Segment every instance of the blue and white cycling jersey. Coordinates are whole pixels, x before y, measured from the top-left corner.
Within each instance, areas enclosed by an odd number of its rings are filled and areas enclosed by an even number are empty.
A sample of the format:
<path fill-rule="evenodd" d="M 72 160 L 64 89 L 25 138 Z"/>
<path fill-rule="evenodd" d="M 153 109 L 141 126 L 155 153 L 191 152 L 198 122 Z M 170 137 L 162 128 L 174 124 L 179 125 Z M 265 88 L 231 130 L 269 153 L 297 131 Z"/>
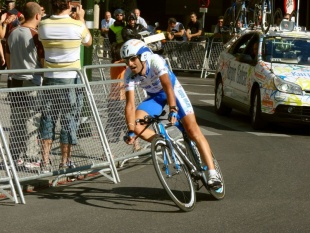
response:
<path fill-rule="evenodd" d="M 156 54 L 151 54 L 146 61 L 146 76 L 137 75 L 133 74 L 130 68 L 126 69 L 124 77 L 125 86 L 125 90 L 128 91 L 134 90 L 135 86 L 138 85 L 142 88 L 147 92 L 148 96 L 142 103 L 140 103 L 137 109 L 142 110 L 153 116 L 155 115 L 159 115 L 167 103 L 167 98 L 160 81 L 160 77 L 167 72 L 171 81 L 174 91 L 177 105 L 179 109 L 178 114 L 181 120 L 185 115 L 193 114 L 193 108 L 188 97 L 183 88 L 172 71 L 170 71 L 166 62 L 162 57 Z"/>

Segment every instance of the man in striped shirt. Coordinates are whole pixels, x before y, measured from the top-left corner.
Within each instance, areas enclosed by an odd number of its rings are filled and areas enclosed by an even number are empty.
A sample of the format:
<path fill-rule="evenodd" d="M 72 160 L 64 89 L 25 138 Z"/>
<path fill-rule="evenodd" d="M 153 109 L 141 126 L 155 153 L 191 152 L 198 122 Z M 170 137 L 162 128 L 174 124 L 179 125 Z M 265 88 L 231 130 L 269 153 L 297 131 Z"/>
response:
<path fill-rule="evenodd" d="M 91 46 L 92 42 L 92 37 L 86 26 L 84 18 L 85 12 L 81 5 L 73 5 L 72 0 L 51 0 L 53 15 L 49 18 L 41 21 L 38 28 L 39 38 L 43 45 L 45 53 L 45 57 L 44 68 L 80 68 L 80 45 Z M 61 169 L 74 166 L 70 160 L 71 150 L 71 146 L 77 144 L 77 138 L 78 122 L 83 104 L 83 96 L 81 90 L 72 87 L 65 89 L 53 89 L 46 97 L 46 108 L 43 109 L 40 127 L 44 165 L 49 169 L 50 164 L 49 155 L 53 140 L 55 139 L 55 128 L 59 113 L 61 126 L 60 138 L 62 158 L 59 168 Z M 71 85 L 81 83 L 80 78 L 75 71 L 71 71 L 55 72 L 51 71 L 44 74 L 43 85 Z M 76 7 L 75 18 L 70 17 L 73 7 Z"/>

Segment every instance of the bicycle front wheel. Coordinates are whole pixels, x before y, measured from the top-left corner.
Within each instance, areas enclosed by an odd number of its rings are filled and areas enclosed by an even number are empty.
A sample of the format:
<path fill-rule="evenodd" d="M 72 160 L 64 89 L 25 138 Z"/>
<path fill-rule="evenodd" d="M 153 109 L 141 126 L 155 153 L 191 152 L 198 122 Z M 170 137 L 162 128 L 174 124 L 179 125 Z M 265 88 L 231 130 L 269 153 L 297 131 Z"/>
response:
<path fill-rule="evenodd" d="M 186 211 L 190 211 L 194 209 L 196 201 L 196 196 L 192 181 L 191 176 L 186 165 L 175 150 L 172 151 L 164 139 L 159 137 L 155 137 L 152 142 L 151 147 L 152 158 L 157 175 L 162 185 L 170 197 L 173 201 L 181 210 Z"/>

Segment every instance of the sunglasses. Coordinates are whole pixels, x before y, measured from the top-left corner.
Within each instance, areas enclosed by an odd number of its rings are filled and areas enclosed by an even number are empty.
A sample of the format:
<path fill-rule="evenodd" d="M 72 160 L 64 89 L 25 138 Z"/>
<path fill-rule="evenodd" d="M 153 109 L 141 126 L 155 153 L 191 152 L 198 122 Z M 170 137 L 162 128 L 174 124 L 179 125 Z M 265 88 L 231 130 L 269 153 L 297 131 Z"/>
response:
<path fill-rule="evenodd" d="M 135 56 L 131 56 L 131 57 L 124 58 L 125 63 L 128 65 L 130 60 L 130 62 L 134 62 L 138 57 L 136 54 Z"/>
<path fill-rule="evenodd" d="M 119 16 L 123 16 L 123 14 L 118 14 L 117 17 Z"/>

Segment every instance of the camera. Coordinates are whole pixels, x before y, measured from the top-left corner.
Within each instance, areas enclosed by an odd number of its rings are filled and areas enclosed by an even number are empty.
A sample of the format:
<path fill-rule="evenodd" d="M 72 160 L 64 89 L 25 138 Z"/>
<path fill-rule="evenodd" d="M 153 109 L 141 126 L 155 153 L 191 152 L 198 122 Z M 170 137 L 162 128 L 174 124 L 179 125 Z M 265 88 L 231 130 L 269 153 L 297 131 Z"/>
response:
<path fill-rule="evenodd" d="M 72 4 L 71 10 L 72 12 L 76 12 L 77 8 L 77 6 L 81 5 L 81 1 L 79 0 L 75 1 L 71 1 L 71 6 Z"/>

